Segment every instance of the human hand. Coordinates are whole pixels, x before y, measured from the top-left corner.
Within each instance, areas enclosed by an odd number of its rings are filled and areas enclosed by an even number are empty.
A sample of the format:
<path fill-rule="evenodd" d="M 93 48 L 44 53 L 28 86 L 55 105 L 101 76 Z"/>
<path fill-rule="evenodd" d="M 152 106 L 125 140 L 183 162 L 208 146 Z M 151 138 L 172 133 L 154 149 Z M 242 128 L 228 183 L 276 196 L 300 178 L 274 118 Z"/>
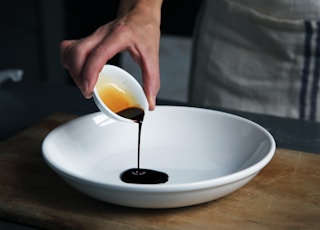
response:
<path fill-rule="evenodd" d="M 93 95 L 93 90 L 100 72 L 109 59 L 121 51 L 128 51 L 133 59 L 139 64 L 142 72 L 144 90 L 148 99 L 150 111 L 155 108 L 155 104 L 156 96 L 160 88 L 159 57 L 160 23 L 161 0 L 127 0 L 121 2 L 118 16 L 115 20 L 104 25 L 99 28 L 92 34 L 87 37 L 77 40 L 66 40 L 61 42 L 61 57 L 63 66 L 68 70 L 71 76 L 83 94 L 85 98 L 89 98 Z"/>

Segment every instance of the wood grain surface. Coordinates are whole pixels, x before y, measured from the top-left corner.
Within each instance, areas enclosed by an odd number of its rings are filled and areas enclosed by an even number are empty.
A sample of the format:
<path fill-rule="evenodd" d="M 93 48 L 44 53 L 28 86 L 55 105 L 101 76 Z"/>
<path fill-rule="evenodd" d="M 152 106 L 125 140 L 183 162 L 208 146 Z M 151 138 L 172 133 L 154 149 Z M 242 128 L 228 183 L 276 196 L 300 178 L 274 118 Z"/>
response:
<path fill-rule="evenodd" d="M 184 208 L 155 210 L 129 208 L 113 205 L 93 199 L 75 190 L 58 177 L 46 164 L 42 158 L 41 145 L 44 138 L 53 128 L 76 117 L 72 115 L 57 113 L 48 118 L 0 144 L 0 218 L 6 220 L 30 225 L 45 229 L 185 229 L 316 229 L 320 229 L 320 155 L 283 149 L 278 149 L 273 159 L 253 180 L 243 187 L 230 195 L 212 202 Z"/>

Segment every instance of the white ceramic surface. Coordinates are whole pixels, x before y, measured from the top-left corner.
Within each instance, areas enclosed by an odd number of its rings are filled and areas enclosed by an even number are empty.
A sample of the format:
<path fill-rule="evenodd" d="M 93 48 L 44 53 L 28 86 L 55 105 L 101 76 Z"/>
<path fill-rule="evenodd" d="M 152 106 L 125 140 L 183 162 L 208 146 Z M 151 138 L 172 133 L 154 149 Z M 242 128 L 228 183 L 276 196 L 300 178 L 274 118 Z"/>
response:
<path fill-rule="evenodd" d="M 123 183 L 120 179 L 120 173 L 126 170 L 137 166 L 137 145 L 138 125 L 134 123 L 115 122 L 100 112 L 87 115 L 68 122 L 55 129 L 45 138 L 42 148 L 44 157 L 49 166 L 71 185 L 85 194 L 104 201 L 120 205 L 145 208 L 168 208 L 188 206 L 210 201 L 224 196 L 238 189 L 252 179 L 273 157 L 275 150 L 275 141 L 268 131 L 255 123 L 240 117 L 217 111 L 196 108 L 169 106 L 158 106 L 155 111 L 147 113 L 142 129 L 141 152 L 141 167 L 163 171 L 169 174 L 169 180 L 166 184 L 147 185 Z"/>
<path fill-rule="evenodd" d="M 93 99 L 97 106 L 100 110 L 102 112 L 107 116 L 115 120 L 128 122 L 132 123 L 133 121 L 120 116 L 115 113 L 109 108 L 106 105 L 102 100 L 97 89 L 98 85 L 109 84 L 113 84 L 122 89 L 124 93 L 130 96 L 137 106 L 144 110 L 145 112 L 148 111 L 148 102 L 143 89 L 137 80 L 130 74 L 124 70 L 116 66 L 107 64 L 103 68 L 99 75 L 98 80 L 94 89 Z"/>

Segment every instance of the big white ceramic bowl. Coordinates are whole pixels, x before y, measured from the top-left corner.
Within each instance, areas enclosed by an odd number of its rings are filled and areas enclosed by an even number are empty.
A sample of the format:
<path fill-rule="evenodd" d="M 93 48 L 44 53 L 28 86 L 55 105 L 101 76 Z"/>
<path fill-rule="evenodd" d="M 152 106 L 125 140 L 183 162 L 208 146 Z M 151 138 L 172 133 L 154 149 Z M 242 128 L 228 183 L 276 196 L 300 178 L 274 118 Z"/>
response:
<path fill-rule="evenodd" d="M 169 176 L 169 182 L 162 184 L 145 185 L 124 183 L 120 179 L 120 174 L 127 169 L 137 167 L 137 145 L 138 125 L 133 123 L 115 122 L 100 112 L 87 115 L 68 122 L 55 129 L 45 138 L 42 148 L 44 157 L 49 166 L 71 185 L 80 191 L 95 198 L 118 205 L 146 208 L 168 208 L 188 206 L 210 201 L 224 196 L 233 192 L 251 180 L 273 157 L 275 150 L 275 141 L 267 130 L 255 123 L 241 117 L 217 111 L 188 107 L 158 106 L 155 111 L 146 114 L 142 129 L 141 150 L 141 167 L 166 172 Z"/>

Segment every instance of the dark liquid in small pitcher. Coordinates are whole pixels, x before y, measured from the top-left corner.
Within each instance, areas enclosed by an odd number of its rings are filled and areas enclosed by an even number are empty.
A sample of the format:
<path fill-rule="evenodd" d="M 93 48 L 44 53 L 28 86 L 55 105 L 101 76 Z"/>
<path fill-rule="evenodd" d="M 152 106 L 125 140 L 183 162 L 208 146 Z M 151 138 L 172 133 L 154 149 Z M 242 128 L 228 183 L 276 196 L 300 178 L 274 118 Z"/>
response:
<path fill-rule="evenodd" d="M 117 114 L 125 118 L 127 118 L 135 121 L 139 125 L 138 128 L 138 160 L 137 158 L 138 163 L 137 168 L 135 168 L 129 169 L 123 172 L 120 176 L 121 180 L 127 183 L 146 184 L 155 184 L 164 183 L 168 181 L 168 176 L 166 173 L 149 169 L 146 169 L 140 168 L 140 147 L 141 133 L 142 125 L 144 117 L 144 112 L 141 108 L 132 107 L 120 111 Z"/>

